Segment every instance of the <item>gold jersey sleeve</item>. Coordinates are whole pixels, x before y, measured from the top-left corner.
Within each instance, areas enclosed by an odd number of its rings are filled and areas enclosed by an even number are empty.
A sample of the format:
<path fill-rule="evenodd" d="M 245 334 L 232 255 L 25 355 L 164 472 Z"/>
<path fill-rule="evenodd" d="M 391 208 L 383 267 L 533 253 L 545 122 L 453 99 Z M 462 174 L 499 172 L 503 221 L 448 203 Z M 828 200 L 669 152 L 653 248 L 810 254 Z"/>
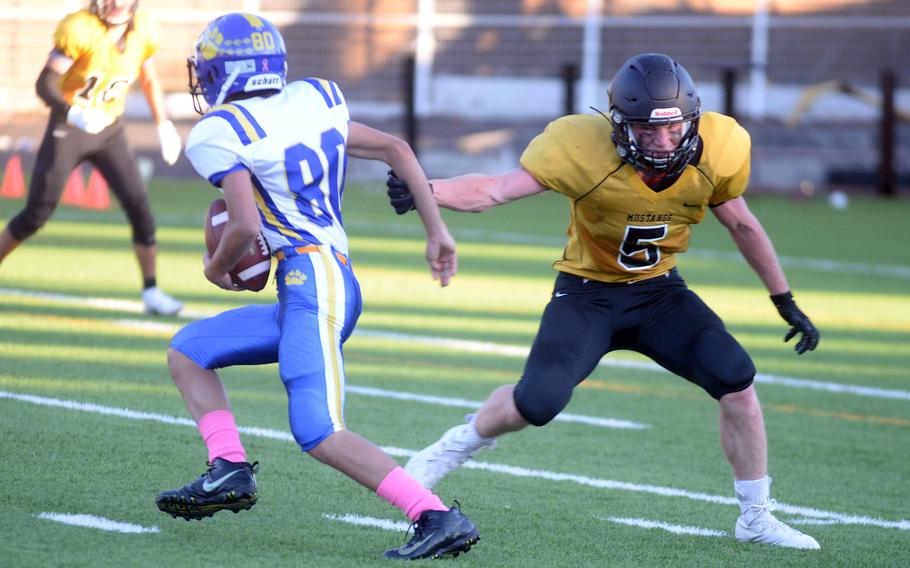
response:
<path fill-rule="evenodd" d="M 620 164 L 610 139 L 611 129 L 610 123 L 603 117 L 596 115 L 569 115 L 551 122 L 540 135 L 533 139 L 520 158 L 520 164 L 544 186 L 570 198 L 577 198 L 594 188 L 600 181 Z"/>
<path fill-rule="evenodd" d="M 597 115 L 563 117 L 549 124 L 543 133 L 532 141 L 521 157 L 521 165 L 543 185 L 569 198 L 568 242 L 562 257 L 553 264 L 557 270 L 604 282 L 630 282 L 650 278 L 667 272 L 676 265 L 675 254 L 687 250 L 691 225 L 701 222 L 709 208 L 740 196 L 746 190 L 749 174 L 750 140 L 746 131 L 731 118 L 714 113 L 704 113 L 700 122 L 701 149 L 697 162 L 688 165 L 673 185 L 661 191 L 654 191 L 643 182 L 632 167 L 620 162 L 610 135 L 613 129 L 608 121 Z"/>
<path fill-rule="evenodd" d="M 157 25 L 144 10 L 138 9 L 134 16 L 132 28 L 127 34 L 124 43 L 119 46 L 108 37 L 106 26 L 94 15 L 86 11 L 75 12 L 65 17 L 58 25 L 54 35 L 55 51 L 72 60 L 72 65 L 61 79 L 61 91 L 69 104 L 102 109 L 114 118 L 120 116 L 124 110 L 126 96 L 130 86 L 138 78 L 142 64 L 157 51 L 159 43 Z"/>

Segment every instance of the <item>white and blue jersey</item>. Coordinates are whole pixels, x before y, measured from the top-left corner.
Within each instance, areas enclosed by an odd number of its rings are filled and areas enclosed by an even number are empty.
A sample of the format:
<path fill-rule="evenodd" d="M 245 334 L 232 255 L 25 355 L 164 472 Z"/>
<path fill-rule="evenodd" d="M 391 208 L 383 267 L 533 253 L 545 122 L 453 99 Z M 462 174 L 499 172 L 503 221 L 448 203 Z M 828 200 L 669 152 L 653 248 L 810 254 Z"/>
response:
<path fill-rule="evenodd" d="M 325 244 L 346 255 L 348 251 L 347 237 L 342 226 L 341 205 L 346 165 L 345 147 L 348 134 L 349 112 L 341 91 L 335 83 L 320 79 L 308 79 L 288 84 L 282 91 L 270 97 L 241 100 L 213 108 L 194 126 L 187 140 L 186 153 L 197 172 L 218 188 L 223 178 L 237 169 L 247 169 L 252 177 L 264 235 L 273 252 L 309 244 Z"/>
<path fill-rule="evenodd" d="M 343 416 L 345 379 L 342 344 L 350 336 L 361 311 L 361 294 L 348 257 L 348 241 L 342 225 L 341 206 L 345 172 L 349 114 L 343 97 L 336 84 L 316 78 L 291 83 L 275 95 L 235 101 L 213 108 L 194 127 L 188 139 L 186 152 L 197 172 L 217 187 L 229 173 L 245 168 L 250 174 L 265 237 L 279 261 L 276 272 L 278 304 L 246 306 L 189 324 L 176 334 L 170 346 L 206 369 L 277 362 L 288 395 L 290 427 L 295 439 L 304 451 L 310 451 L 331 434 L 345 428 Z"/>

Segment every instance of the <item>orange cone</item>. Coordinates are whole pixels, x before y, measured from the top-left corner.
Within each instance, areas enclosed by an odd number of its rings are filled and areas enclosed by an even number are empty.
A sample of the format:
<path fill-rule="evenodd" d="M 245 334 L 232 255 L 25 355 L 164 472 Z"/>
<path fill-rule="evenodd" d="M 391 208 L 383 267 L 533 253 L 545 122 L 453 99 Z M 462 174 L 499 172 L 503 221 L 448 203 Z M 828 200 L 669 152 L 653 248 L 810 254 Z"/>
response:
<path fill-rule="evenodd" d="M 21 163 L 21 159 L 19 155 L 13 155 L 7 162 L 2 184 L 0 187 L 0 198 L 5 198 L 16 199 L 22 197 L 25 193 L 24 181 Z"/>
<path fill-rule="evenodd" d="M 75 206 L 82 206 L 86 192 L 83 177 L 82 168 L 78 165 L 71 174 L 66 184 L 63 194 L 61 202 L 66 205 Z"/>
<path fill-rule="evenodd" d="M 109 189 L 105 179 L 97 170 L 93 168 L 90 173 L 87 188 L 85 192 L 82 207 L 90 209 L 107 209 L 110 205 L 110 198 Z"/>

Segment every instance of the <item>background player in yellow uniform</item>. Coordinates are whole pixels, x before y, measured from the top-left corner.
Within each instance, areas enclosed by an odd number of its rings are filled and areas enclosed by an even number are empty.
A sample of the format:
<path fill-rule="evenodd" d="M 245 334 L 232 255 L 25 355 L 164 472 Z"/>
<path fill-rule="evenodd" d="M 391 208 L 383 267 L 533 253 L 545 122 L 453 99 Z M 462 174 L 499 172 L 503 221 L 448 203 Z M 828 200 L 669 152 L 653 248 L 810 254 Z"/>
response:
<path fill-rule="evenodd" d="M 158 128 L 163 158 L 170 166 L 177 161 L 181 148 L 181 140 L 173 124 L 166 117 L 161 87 L 151 58 L 158 48 L 158 29 L 147 13 L 137 8 L 138 0 L 93 0 L 89 9 L 69 14 L 59 23 L 54 36 L 54 47 L 36 83 L 37 93 L 51 109 L 51 115 L 36 158 L 25 208 L 12 218 L 0 235 L 0 262 L 22 242 L 40 229 L 51 216 L 58 203 L 71 172 L 83 160 L 91 162 L 104 177 L 125 211 L 132 226 L 132 241 L 143 278 L 143 300 L 147 313 L 170 315 L 178 313 L 184 305 L 157 288 L 155 228 L 146 189 L 134 157 L 129 148 L 121 119 L 129 87 L 137 78 Z"/>
<path fill-rule="evenodd" d="M 770 479 L 767 474 L 767 446 L 762 412 L 753 384 L 756 370 L 749 356 L 725 328 L 721 320 L 686 285 L 675 269 L 675 253 L 687 250 L 690 228 L 710 209 L 730 233 L 741 252 L 767 288 L 782 317 L 792 326 L 785 340 L 801 334 L 795 350 L 801 353 L 815 348 L 820 334 L 794 303 L 770 239 L 741 196 L 749 183 L 750 137 L 733 119 L 716 113 L 701 113 L 696 87 L 684 68 L 664 54 L 640 54 L 626 62 L 611 81 L 609 116 L 571 115 L 554 121 L 524 150 L 520 167 L 506 174 L 488 176 L 473 174 L 432 182 L 440 206 L 460 211 L 481 211 L 550 189 L 570 199 L 569 240 L 562 258 L 553 264 L 559 273 L 520 382 L 495 390 L 468 424 L 456 426 L 410 460 L 405 469 L 428 488 L 502 434 L 548 423 L 568 404 L 574 387 L 586 378 L 606 353 L 620 349 L 636 350 L 704 389 L 719 402 L 721 443 L 734 472 L 734 487 L 742 509 L 734 530 L 737 540 L 797 548 L 820 548 L 816 540 L 782 523 L 771 514 Z M 388 183 L 393 206 L 401 214 L 412 207 L 406 185 L 391 173 Z"/>

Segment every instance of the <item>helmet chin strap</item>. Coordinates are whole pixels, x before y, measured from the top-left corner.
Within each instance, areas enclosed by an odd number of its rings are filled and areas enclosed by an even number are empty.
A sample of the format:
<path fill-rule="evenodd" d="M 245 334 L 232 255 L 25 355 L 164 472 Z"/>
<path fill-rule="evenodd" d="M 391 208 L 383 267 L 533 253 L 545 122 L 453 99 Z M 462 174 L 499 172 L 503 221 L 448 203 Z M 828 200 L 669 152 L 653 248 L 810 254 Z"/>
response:
<path fill-rule="evenodd" d="M 224 83 L 213 105 L 213 106 L 217 106 L 222 104 L 227 94 L 227 92 L 231 85 L 233 84 L 240 72 L 240 67 L 236 66 L 232 71 Z"/>

